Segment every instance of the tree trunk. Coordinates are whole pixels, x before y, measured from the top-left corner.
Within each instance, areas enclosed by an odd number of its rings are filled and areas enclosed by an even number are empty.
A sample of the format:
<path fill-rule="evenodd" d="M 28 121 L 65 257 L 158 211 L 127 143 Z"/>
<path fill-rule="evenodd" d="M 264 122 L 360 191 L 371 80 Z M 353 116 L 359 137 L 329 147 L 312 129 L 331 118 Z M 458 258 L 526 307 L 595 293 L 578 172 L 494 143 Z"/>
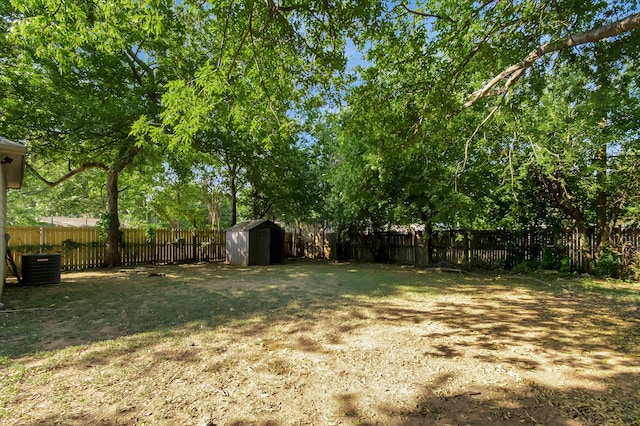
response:
<path fill-rule="evenodd" d="M 597 260 L 603 248 L 609 245 L 610 237 L 610 227 L 607 213 L 608 211 L 607 205 L 608 201 L 607 190 L 607 154 L 605 145 L 599 149 L 597 160 L 598 164 L 596 171 L 596 176 L 598 192 L 596 198 L 596 225 L 594 247 Z"/>
<path fill-rule="evenodd" d="M 212 184 L 210 195 L 210 199 L 208 205 L 208 210 L 210 218 L 211 224 L 211 229 L 218 231 L 220 230 L 220 202 L 219 195 Z"/>
<path fill-rule="evenodd" d="M 582 263 L 581 272 L 588 273 L 591 271 L 591 263 L 593 259 L 592 252 L 589 229 L 585 224 L 583 220 L 580 222 L 576 222 L 577 229 L 581 239 L 581 259 Z"/>
<path fill-rule="evenodd" d="M 231 227 L 237 223 L 237 197 L 236 178 L 236 174 L 235 167 L 230 167 L 229 170 L 230 192 L 231 194 Z"/>
<path fill-rule="evenodd" d="M 109 223 L 106 241 L 105 261 L 104 264 L 105 267 L 116 267 L 121 265 L 121 260 L 119 250 L 119 245 L 120 233 L 119 228 L 120 226 L 118 210 L 118 198 L 119 194 L 118 189 L 118 180 L 119 174 L 118 172 L 110 171 L 107 176 L 107 183 L 106 187 L 108 202 L 108 213 Z"/>
<path fill-rule="evenodd" d="M 433 231 L 432 216 L 428 213 L 434 211 L 434 207 L 430 206 L 428 210 L 423 210 L 421 213 L 421 219 L 423 224 L 425 228 L 424 235 L 424 243 L 426 251 L 426 256 L 427 264 L 430 265 L 434 263 L 433 252 Z"/>
<path fill-rule="evenodd" d="M 433 253 L 434 255 L 433 244 L 433 228 L 431 222 L 427 222 L 425 225 L 425 245 L 427 253 L 427 262 L 429 266 L 435 263 Z"/>
<path fill-rule="evenodd" d="M 251 219 L 256 220 L 261 219 L 261 212 L 259 194 L 257 190 L 252 186 L 251 195 L 252 211 L 252 215 Z"/>

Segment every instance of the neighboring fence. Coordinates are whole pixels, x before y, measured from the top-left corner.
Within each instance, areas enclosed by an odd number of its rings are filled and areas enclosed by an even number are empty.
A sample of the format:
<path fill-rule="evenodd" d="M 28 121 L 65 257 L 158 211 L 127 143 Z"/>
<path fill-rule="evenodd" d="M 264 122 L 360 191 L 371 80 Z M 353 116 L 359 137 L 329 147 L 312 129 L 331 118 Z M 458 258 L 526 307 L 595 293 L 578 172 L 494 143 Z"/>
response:
<path fill-rule="evenodd" d="M 417 234 L 417 249 L 416 263 L 423 264 L 443 262 L 454 264 L 467 264 L 474 267 L 493 269 L 510 269 L 519 263 L 534 261 L 551 266 L 559 267 L 561 262 L 565 262 L 567 267 L 572 270 L 581 270 L 585 268 L 586 255 L 581 237 L 578 233 L 562 233 L 558 234 L 543 230 L 531 231 L 460 231 L 434 232 L 430 238 Z"/>
<path fill-rule="evenodd" d="M 474 267 L 490 269 L 509 269 L 518 263 L 534 261 L 560 264 L 563 258 L 571 270 L 581 270 L 584 266 L 585 258 L 580 236 L 574 233 L 566 234 L 554 234 L 549 232 L 473 231 L 441 231 L 426 235 L 420 232 L 410 234 L 386 233 L 367 235 L 352 238 L 349 242 L 348 252 L 350 259 L 368 261 L 417 265 L 428 265 L 444 262 L 456 265 L 468 265 Z"/>
<path fill-rule="evenodd" d="M 134 265 L 147 263 L 156 264 L 176 263 L 190 261 L 219 261 L 225 259 L 225 232 L 205 230 L 174 230 L 156 229 L 150 234 L 144 230 L 123 228 L 121 232 L 120 253 L 123 265 Z M 8 247 L 17 266 L 21 269 L 21 255 L 37 253 L 59 253 L 61 257 L 61 265 L 63 270 L 83 269 L 103 266 L 106 246 L 101 242 L 97 228 L 37 227 L 7 227 L 7 232 L 10 236 Z"/>
<path fill-rule="evenodd" d="M 591 235 L 588 247 L 577 232 L 554 233 L 549 230 L 536 230 L 534 231 L 441 231 L 426 235 L 420 232 L 407 234 L 393 232 L 353 236 L 337 241 L 334 234 L 322 234 L 302 233 L 291 238 L 297 241 L 297 247 L 312 248 L 314 256 L 334 259 L 414 265 L 430 265 L 444 262 L 456 265 L 467 265 L 473 267 L 489 269 L 510 269 L 516 265 L 525 262 L 535 262 L 551 268 L 563 268 L 573 271 L 588 271 L 587 259 L 593 258 L 594 241 Z M 640 230 L 618 230 L 613 236 L 616 250 L 621 254 L 623 266 L 627 266 L 636 259 L 640 248 Z"/>
<path fill-rule="evenodd" d="M 389 233 L 367 234 L 340 239 L 336 235 L 320 225 L 293 228 L 285 234 L 285 252 L 286 256 L 419 265 L 428 265 L 443 262 L 480 268 L 509 269 L 522 262 L 535 261 L 547 266 L 564 267 L 574 271 L 586 271 L 588 255 L 578 233 L 554 233 L 547 230 L 521 231 L 441 231 L 426 235 L 422 233 Z M 152 264 L 225 260 L 226 231 L 155 229 L 151 235 L 144 230 L 123 228 L 121 232 L 120 253 L 123 265 Z M 36 227 L 7 227 L 10 238 L 8 247 L 17 266 L 21 268 L 21 254 L 60 253 L 62 269 L 69 270 L 99 267 L 104 264 L 105 248 L 96 228 Z M 635 261 L 640 250 L 640 230 L 622 230 L 615 233 L 612 239 L 621 255 L 624 268 Z"/>
<path fill-rule="evenodd" d="M 334 233 L 328 232 L 326 228 L 319 224 L 306 224 L 301 226 L 290 227 L 290 232 L 285 232 L 285 252 L 288 256 L 295 257 L 304 257 L 316 259 L 334 259 L 337 257 L 336 250 L 336 237 Z"/>

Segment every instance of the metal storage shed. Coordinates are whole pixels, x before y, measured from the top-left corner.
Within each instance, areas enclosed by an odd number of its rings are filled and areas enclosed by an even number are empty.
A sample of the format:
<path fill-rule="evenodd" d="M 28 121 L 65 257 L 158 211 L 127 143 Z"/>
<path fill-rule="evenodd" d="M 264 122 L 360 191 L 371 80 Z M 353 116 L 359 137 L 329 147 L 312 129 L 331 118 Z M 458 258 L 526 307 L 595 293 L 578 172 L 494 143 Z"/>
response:
<path fill-rule="evenodd" d="M 285 258 L 284 253 L 284 231 L 280 226 L 269 220 L 253 220 L 241 222 L 229 228 L 226 232 L 226 257 L 229 264 L 240 266 L 259 265 L 267 265 L 277 263 L 284 263 Z"/>

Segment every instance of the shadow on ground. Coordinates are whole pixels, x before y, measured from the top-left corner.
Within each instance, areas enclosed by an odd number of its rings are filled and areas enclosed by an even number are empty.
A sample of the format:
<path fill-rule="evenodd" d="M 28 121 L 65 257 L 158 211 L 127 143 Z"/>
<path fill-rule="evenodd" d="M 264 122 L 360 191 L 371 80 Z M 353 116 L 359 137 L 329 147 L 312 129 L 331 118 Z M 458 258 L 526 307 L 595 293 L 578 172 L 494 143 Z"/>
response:
<path fill-rule="evenodd" d="M 83 370 L 113 362 L 135 363 L 137 354 L 149 353 L 139 374 L 167 363 L 196 363 L 203 348 L 196 343 L 178 350 L 163 350 L 157 343 L 172 337 L 195 335 L 198 330 L 229 328 L 240 339 L 257 339 L 277 323 L 285 343 L 265 339 L 260 345 L 273 352 L 284 346 L 303 353 L 328 354 L 368 323 L 390 328 L 405 325 L 418 325 L 422 333 L 414 338 L 425 347 L 417 352 L 424 360 L 459 359 L 460 364 L 473 360 L 493 365 L 505 364 L 518 371 L 536 372 L 549 364 L 574 371 L 575 387 L 555 388 L 552 373 L 546 373 L 546 381 L 519 380 L 506 386 L 478 383 L 459 393 L 442 392 L 447 382 L 455 379 L 456 371 L 440 374 L 430 383 L 416 384 L 411 401 L 370 406 L 361 391 L 334 392 L 335 412 L 326 413 L 327 424 L 383 424 L 406 425 L 431 424 L 640 424 L 635 408 L 640 398 L 640 384 L 628 371 L 638 371 L 640 328 L 639 297 L 631 290 L 612 289 L 589 292 L 576 289 L 576 283 L 560 281 L 548 285 L 537 282 L 498 280 L 491 276 L 461 276 L 374 265 L 356 265 L 301 262 L 271 267 L 235 268 L 222 265 L 175 266 L 163 268 L 139 268 L 65 275 L 61 285 L 38 287 L 7 287 L 3 301 L 10 311 L 0 314 L 0 359 L 19 360 L 41 351 L 40 358 L 74 346 L 106 342 L 61 359 L 49 361 L 48 370 L 73 366 Z M 76 419 L 58 412 L 36 423 L 70 423 L 118 424 L 136 419 L 124 411 L 120 420 L 108 420 L 90 413 Z M 291 375 L 289 364 L 275 359 L 267 365 L 277 377 Z M 278 418 L 260 420 L 241 418 L 225 424 L 278 424 Z M 320 341 L 316 338 L 318 324 L 330 321 L 335 325 Z M 222 353 L 227 350 L 226 342 L 212 342 L 205 350 Z M 207 371 L 224 371 L 223 365 L 210 365 Z"/>
<path fill-rule="evenodd" d="M 398 280 L 393 270 L 375 267 L 375 273 L 361 274 L 352 266 L 298 262 L 294 265 L 279 265 L 271 267 L 236 268 L 217 264 L 102 270 L 79 273 L 63 274 L 62 284 L 33 287 L 8 286 L 2 298 L 7 307 L 0 315 L 3 325 L 0 334 L 0 356 L 15 357 L 35 352 L 62 349 L 66 347 L 148 333 L 171 334 L 178 332 L 183 326 L 202 325 L 212 328 L 251 321 L 259 328 L 271 322 L 285 319 L 301 322 L 324 316 L 333 310 L 353 304 L 353 297 L 384 297 L 398 293 L 397 284 L 424 285 L 424 278 L 407 274 Z M 433 291 L 438 293 L 445 284 L 434 283 Z M 140 344 L 145 345 L 143 336 Z"/>

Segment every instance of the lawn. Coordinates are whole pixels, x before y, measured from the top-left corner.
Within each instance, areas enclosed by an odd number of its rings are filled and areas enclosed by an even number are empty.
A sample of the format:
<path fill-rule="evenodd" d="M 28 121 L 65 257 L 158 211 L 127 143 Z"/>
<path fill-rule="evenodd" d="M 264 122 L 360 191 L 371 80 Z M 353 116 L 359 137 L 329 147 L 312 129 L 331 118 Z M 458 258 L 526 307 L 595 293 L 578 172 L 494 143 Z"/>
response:
<path fill-rule="evenodd" d="M 136 268 L 63 274 L 62 284 L 38 287 L 7 286 L 2 302 L 7 306 L 0 314 L 0 424 L 203 425 L 360 425 L 601 424 L 640 425 L 640 284 L 543 275 L 536 278 L 452 273 L 395 266 L 292 261 L 282 266 L 242 268 L 213 264 Z"/>

